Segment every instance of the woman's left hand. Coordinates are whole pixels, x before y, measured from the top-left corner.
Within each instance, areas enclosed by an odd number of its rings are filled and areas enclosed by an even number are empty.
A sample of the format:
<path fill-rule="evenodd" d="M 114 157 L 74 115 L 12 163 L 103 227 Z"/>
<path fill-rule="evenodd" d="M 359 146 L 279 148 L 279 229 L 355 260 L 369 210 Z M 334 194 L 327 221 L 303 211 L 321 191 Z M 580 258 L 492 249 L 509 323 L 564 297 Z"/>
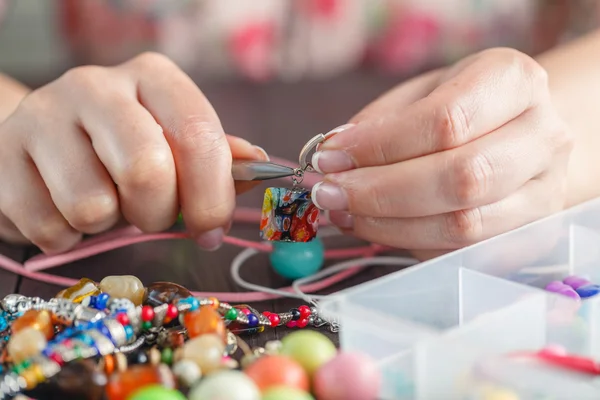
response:
<path fill-rule="evenodd" d="M 318 207 L 329 211 L 330 220 L 341 229 L 365 240 L 410 250 L 421 259 L 466 246 L 518 227 L 562 209 L 565 201 L 567 165 L 572 146 L 572 137 L 552 105 L 546 72 L 535 60 L 515 50 L 500 48 L 484 51 L 462 60 L 452 67 L 423 75 L 397 87 L 368 106 L 344 126 L 332 131 L 313 157 L 313 166 L 325 175 L 323 181 L 313 188 L 313 198 Z"/>

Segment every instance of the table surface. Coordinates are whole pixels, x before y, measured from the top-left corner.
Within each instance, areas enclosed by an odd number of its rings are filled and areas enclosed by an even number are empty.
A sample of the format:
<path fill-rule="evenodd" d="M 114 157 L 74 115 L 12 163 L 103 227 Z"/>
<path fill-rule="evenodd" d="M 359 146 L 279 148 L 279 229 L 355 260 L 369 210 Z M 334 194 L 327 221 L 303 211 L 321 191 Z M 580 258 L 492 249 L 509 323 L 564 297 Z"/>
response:
<path fill-rule="evenodd" d="M 271 154 L 294 160 L 303 144 L 315 134 L 329 130 L 343 123 L 363 106 L 394 84 L 390 79 L 371 76 L 353 75 L 325 82 L 258 85 L 236 83 L 201 86 L 221 117 L 223 125 L 228 133 L 243 137 L 264 148 Z M 192 290 L 207 291 L 240 291 L 230 277 L 229 271 L 231 262 L 240 249 L 226 245 L 214 253 L 201 251 L 193 242 L 185 240 L 168 240 L 134 245 L 56 268 L 49 272 L 78 279 L 84 276 L 98 281 L 108 275 L 136 275 L 146 284 L 158 281 L 168 281 L 178 283 Z M 62 288 L 52 285 L 20 277 L 0 269 L 0 294 L 15 293 L 46 298 L 53 296 Z M 272 287 L 281 287 L 288 283 L 273 272 L 264 253 L 250 259 L 241 272 L 244 278 L 256 283 Z M 387 274 L 395 269 L 381 266 L 369 268 L 343 282 L 328 289 L 327 293 Z M 297 299 L 281 299 L 250 304 L 260 310 L 286 311 L 301 304 Z M 36 249 L 10 246 L 0 244 L 0 253 L 22 262 L 33 255 Z M 248 339 L 248 344 L 255 346 L 280 337 L 290 330 L 286 328 L 277 328 Z M 258 239 L 258 226 L 254 225 L 234 225 L 232 235 L 254 240 Z M 239 204 L 244 206 L 261 207 L 263 191 L 259 188 L 240 197 Z M 336 334 L 326 333 L 337 342 Z M 350 247 L 358 242 L 352 240 Z"/>

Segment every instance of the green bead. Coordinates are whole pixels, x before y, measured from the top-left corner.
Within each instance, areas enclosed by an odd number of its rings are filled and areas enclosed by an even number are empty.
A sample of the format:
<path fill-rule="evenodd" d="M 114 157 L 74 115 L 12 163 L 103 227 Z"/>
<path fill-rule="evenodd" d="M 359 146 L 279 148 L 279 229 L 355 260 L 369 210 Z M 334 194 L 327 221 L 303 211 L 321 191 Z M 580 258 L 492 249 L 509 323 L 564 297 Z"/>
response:
<path fill-rule="evenodd" d="M 146 386 L 130 395 L 126 400 L 186 400 L 186 397 L 180 392 L 176 390 L 170 389 L 160 385 L 149 385 L 151 386 Z"/>
<path fill-rule="evenodd" d="M 234 308 L 230 308 L 225 315 L 225 318 L 228 320 L 235 320 L 237 317 L 238 313 L 236 309 Z"/>
<path fill-rule="evenodd" d="M 324 335 L 316 331 L 310 330 L 304 330 L 291 333 L 282 339 L 282 343 L 281 354 L 289 356 L 298 362 L 306 370 L 308 374 L 312 376 L 320 366 L 326 363 L 335 357 L 337 353 L 337 349 L 331 340 Z"/>
<path fill-rule="evenodd" d="M 270 262 L 275 272 L 287 279 L 298 279 L 313 275 L 320 270 L 324 263 L 325 248 L 322 242 L 318 237 L 309 242 L 272 242 L 273 250 L 270 254 Z"/>
<path fill-rule="evenodd" d="M 172 349 L 167 347 L 168 348 L 164 348 L 161 355 L 161 360 L 164 364 L 171 365 L 173 360 L 173 353 Z"/>
<path fill-rule="evenodd" d="M 264 392 L 261 400 L 314 400 L 314 397 L 308 393 L 295 388 L 282 386 L 280 387 L 273 387 Z"/>
<path fill-rule="evenodd" d="M 152 327 L 152 323 L 149 321 L 143 321 L 141 325 L 143 330 L 148 330 Z"/>

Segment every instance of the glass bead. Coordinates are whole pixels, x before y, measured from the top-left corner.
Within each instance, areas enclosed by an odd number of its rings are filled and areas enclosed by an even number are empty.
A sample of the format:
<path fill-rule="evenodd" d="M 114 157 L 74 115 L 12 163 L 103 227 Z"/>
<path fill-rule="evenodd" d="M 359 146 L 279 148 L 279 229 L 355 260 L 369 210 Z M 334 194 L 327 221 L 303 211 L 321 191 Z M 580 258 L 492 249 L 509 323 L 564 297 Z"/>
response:
<path fill-rule="evenodd" d="M 188 396 L 188 400 L 206 400 L 210 399 L 229 400 L 261 400 L 261 393 L 252 380 L 243 373 L 235 370 L 224 370 L 210 375 L 201 380 L 200 383 L 192 388 Z M 282 400 L 286 398 L 280 398 L 277 400 Z"/>
<path fill-rule="evenodd" d="M 312 313 L 310 307 L 306 305 L 301 305 L 303 306 L 298 307 L 298 309 L 300 312 L 302 318 L 308 318 Z"/>
<path fill-rule="evenodd" d="M 295 309 L 291 309 L 290 312 L 292 316 L 292 320 L 295 321 L 299 320 L 301 316 L 301 314 L 299 310 L 294 308 Z"/>
<path fill-rule="evenodd" d="M 295 388 L 304 391 L 308 391 L 310 387 L 310 381 L 308 375 L 301 365 L 289 357 L 281 356 L 265 356 L 259 358 L 244 369 L 244 373 L 251 378 L 262 392 L 271 387 L 278 386 L 285 386 Z"/>
<path fill-rule="evenodd" d="M 308 242 L 314 239 L 317 233 L 319 216 L 319 210 L 314 204 L 311 199 L 311 190 L 292 188 L 270 188 L 266 189 L 263 202 L 261 222 L 260 223 L 260 236 L 262 240 L 273 241 L 304 242 Z"/>
<path fill-rule="evenodd" d="M 279 325 L 280 321 L 280 317 L 278 314 L 274 314 L 274 313 L 268 316 L 269 319 L 272 327 L 276 327 Z"/>
<path fill-rule="evenodd" d="M 254 314 L 251 313 L 247 315 L 248 321 L 248 325 L 251 327 L 255 327 L 258 325 L 259 321 L 258 317 Z"/>
<path fill-rule="evenodd" d="M 129 299 L 136 306 L 141 305 L 144 299 L 145 293 L 145 288 L 142 282 L 137 277 L 130 275 L 124 275 L 122 276 L 107 276 L 99 284 L 100 289 L 114 298 L 120 298 Z"/>
<path fill-rule="evenodd" d="M 224 317 L 228 320 L 235 320 L 237 317 L 238 311 L 234 308 L 230 308 L 226 313 Z"/>
<path fill-rule="evenodd" d="M 282 339 L 282 343 L 281 354 L 291 357 L 303 366 L 310 376 L 322 365 L 334 358 L 337 353 L 337 349 L 331 340 L 321 333 L 311 330 L 303 330 L 293 332 Z"/>
<path fill-rule="evenodd" d="M 278 242 L 274 242 L 272 251 L 269 256 L 271 265 L 276 273 L 287 279 L 299 279 L 313 275 L 321 269 L 324 263 L 325 257 L 325 249 L 323 243 L 318 237 L 310 242 L 304 243 Z"/>
<path fill-rule="evenodd" d="M 152 327 L 152 323 L 149 321 L 144 321 L 141 325 L 142 329 L 144 330 L 148 330 Z"/>
<path fill-rule="evenodd" d="M 144 303 L 155 307 L 164 304 L 168 304 L 180 299 L 187 298 L 192 296 L 191 292 L 187 289 L 177 284 L 168 282 L 154 282 L 147 287 L 146 292 L 146 296 Z"/>
<path fill-rule="evenodd" d="M 186 400 L 186 397 L 182 393 L 177 390 L 169 389 L 159 385 L 151 385 L 143 388 L 135 392 L 130 396 L 129 395 L 128 400 Z"/>
<path fill-rule="evenodd" d="M 225 344 L 224 344 L 221 336 L 214 334 L 206 334 L 194 338 L 187 341 L 183 347 L 182 354 L 183 359 L 192 360 L 198 365 L 203 374 L 208 374 L 220 369 L 222 366 L 222 359 L 225 349 Z"/>
<path fill-rule="evenodd" d="M 382 382 L 382 377 L 379 369 L 375 361 L 371 358 L 365 355 L 357 353 L 345 353 L 341 352 L 332 359 L 317 370 L 314 376 L 313 383 L 313 387 L 316 397 L 320 400 L 336 400 L 341 398 L 351 400 L 378 400 Z M 340 382 L 345 382 L 341 386 Z"/>
<path fill-rule="evenodd" d="M 174 377 L 172 373 L 168 367 L 164 365 L 155 366 L 147 365 L 133 365 L 126 369 L 125 371 L 113 374 L 108 381 L 105 389 L 107 400 L 127 400 L 131 395 L 145 386 L 154 385 L 161 385 L 166 388 L 170 389 L 174 389 L 176 385 Z"/>
<path fill-rule="evenodd" d="M 54 336 L 54 328 L 51 315 L 47 310 L 33 310 L 33 309 L 26 312 L 12 323 L 11 330 L 13 334 L 18 332 L 26 328 L 33 328 L 38 330 L 43 333 L 47 340 Z"/>
<path fill-rule="evenodd" d="M 142 321 L 151 321 L 155 318 L 155 314 L 154 310 L 152 306 L 143 306 L 141 312 L 141 317 Z"/>
<path fill-rule="evenodd" d="M 195 383 L 201 378 L 201 371 L 197 364 L 193 360 L 181 360 L 174 364 L 172 370 L 177 379 L 183 386 L 187 387 L 191 387 Z"/>
<path fill-rule="evenodd" d="M 167 365 L 171 365 L 173 361 L 173 350 L 170 348 L 167 347 L 163 349 L 161 355 L 161 362 Z"/>
<path fill-rule="evenodd" d="M 96 298 L 95 304 L 95 308 L 99 310 L 103 310 L 106 308 L 110 295 L 106 293 L 100 293 Z"/>
<path fill-rule="evenodd" d="M 70 300 L 76 303 L 82 303 L 86 299 L 87 299 L 91 296 L 97 296 L 101 292 L 97 284 L 93 281 L 87 278 L 81 278 L 79 282 L 74 285 L 59 292 L 55 297 L 58 298 L 62 298 Z"/>
<path fill-rule="evenodd" d="M 307 392 L 293 388 L 289 387 L 274 387 L 270 389 L 263 393 L 261 400 L 315 400 L 313 396 Z"/>
<path fill-rule="evenodd" d="M 226 340 L 226 328 L 223 320 L 218 312 L 209 306 L 204 306 L 195 311 L 186 312 L 183 319 L 184 326 L 186 327 L 189 337 L 192 338 L 206 334 L 215 334 L 222 338 L 224 343 Z"/>
<path fill-rule="evenodd" d="M 12 335 L 7 347 L 8 353 L 15 363 L 19 363 L 27 359 L 34 357 L 42 352 L 46 346 L 47 342 L 45 335 L 40 331 L 31 327 L 25 328 Z"/>

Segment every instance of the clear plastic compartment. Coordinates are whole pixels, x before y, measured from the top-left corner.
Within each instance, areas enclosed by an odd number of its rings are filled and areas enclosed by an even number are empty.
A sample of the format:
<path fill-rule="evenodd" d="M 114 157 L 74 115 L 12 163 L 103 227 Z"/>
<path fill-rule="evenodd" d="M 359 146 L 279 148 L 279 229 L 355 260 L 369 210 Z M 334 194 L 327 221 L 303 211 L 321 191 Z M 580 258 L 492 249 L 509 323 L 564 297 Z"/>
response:
<path fill-rule="evenodd" d="M 536 351 L 550 344 L 562 345 L 568 352 L 600 359 L 600 295 L 578 303 L 566 297 L 545 291 L 544 286 L 554 280 L 561 280 L 570 275 L 584 276 L 593 282 L 600 283 L 600 199 L 598 199 L 470 247 L 338 293 L 321 303 L 322 312 L 335 317 L 341 325 L 340 340 L 343 349 L 364 352 L 374 357 L 380 365 L 384 377 L 382 399 L 465 399 L 464 375 L 483 361 L 515 351 Z M 514 369 L 522 371 L 521 382 L 529 381 L 543 391 L 527 392 L 516 384 L 511 385 L 519 394 L 519 399 L 540 398 L 541 393 L 549 399 L 561 399 L 559 391 L 549 389 L 542 381 L 556 371 L 547 372 L 541 365 L 520 364 Z M 583 398 L 597 389 L 596 398 L 600 398 L 600 387 L 582 384 L 579 374 L 565 374 L 555 381 L 572 384 L 572 392 Z"/>

